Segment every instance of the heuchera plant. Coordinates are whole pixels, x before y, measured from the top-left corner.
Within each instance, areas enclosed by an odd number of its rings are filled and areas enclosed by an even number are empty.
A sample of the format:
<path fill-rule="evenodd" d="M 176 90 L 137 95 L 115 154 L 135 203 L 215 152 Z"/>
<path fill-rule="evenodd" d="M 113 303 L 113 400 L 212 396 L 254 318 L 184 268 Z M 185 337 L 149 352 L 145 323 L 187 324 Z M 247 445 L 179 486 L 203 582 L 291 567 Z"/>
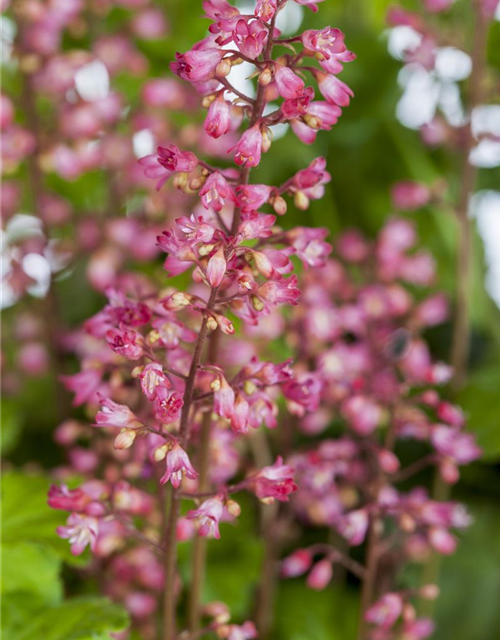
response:
<path fill-rule="evenodd" d="M 187 150 L 179 139 L 166 141 L 138 164 L 161 196 L 172 184 L 195 201 L 192 215 L 181 215 L 158 237 L 155 250 L 164 251 L 167 277 L 161 287 L 143 275 L 129 274 L 101 284 L 109 303 L 68 341 L 81 360 L 81 371 L 62 380 L 93 418 L 93 431 L 73 419 L 60 424 L 55 439 L 67 449 L 69 463 L 86 480 L 71 490 L 63 483 L 50 488 L 49 505 L 71 513 L 58 535 L 69 540 L 74 555 L 90 546 L 104 592 L 125 604 L 141 637 L 194 638 L 209 632 L 233 640 L 266 636 L 270 624 L 257 611 L 255 620 L 236 624 L 224 602 L 201 603 L 207 538 L 224 538 L 224 523 L 235 521 L 241 513 L 236 494 L 249 491 L 265 508 L 274 554 L 289 540 L 277 534 L 292 521 L 328 528 L 327 542 L 293 550 L 280 565 L 284 578 L 308 573 L 307 582 L 312 589 L 326 588 L 338 563 L 353 573 L 362 584 L 359 638 L 419 640 L 432 634 L 432 620 L 416 616 L 415 599 L 434 599 L 439 593 L 434 583 L 410 589 L 399 579 L 402 567 L 427 558 L 431 551 L 452 554 L 457 542 L 451 530 L 467 526 L 469 518 L 463 507 L 450 501 L 439 502 L 407 482 L 427 466 L 435 465 L 446 484 L 458 481 L 458 468 L 479 456 L 473 437 L 464 432 L 465 419 L 459 408 L 442 399 L 434 387 L 450 380 L 450 367 L 433 362 L 421 332 L 446 318 L 448 302 L 439 293 L 422 300 L 414 290 L 434 283 L 434 260 L 425 252 L 415 251 L 416 233 L 412 223 L 392 218 L 372 243 L 354 230 L 337 239 L 334 260 L 325 228 L 281 228 L 289 197 L 301 211 L 321 197 L 330 178 L 324 158 L 317 158 L 281 185 L 251 183 L 251 171 L 272 148 L 274 126 L 286 123 L 303 143 L 312 144 L 319 130 L 330 130 L 349 103 L 353 91 L 337 77 L 346 62 L 354 60 L 339 29 L 308 30 L 296 37 L 282 38 L 275 24 L 280 11 L 292 1 L 318 11 L 318 0 L 258 0 L 253 14 L 243 14 L 225 0 L 207 0 L 202 4 L 211 23 L 207 37 L 171 63 L 172 72 L 189 83 L 207 111 L 202 135 Z M 270 362 L 267 353 L 258 358 L 260 336 L 273 336 L 281 326 L 295 354 L 293 360 Z M 277 426 L 284 432 L 278 457 L 262 463 L 252 450 L 259 437 Z M 395 188 L 394 198 L 417 208 L 434 196 L 428 187 L 407 183 Z M 231 73 L 243 60 L 254 67 L 255 95 L 246 95 L 232 85 Z M 148 106 L 165 106 L 171 79 L 149 82 L 143 94 Z M 402 467 L 398 445 L 409 438 L 422 442 L 427 453 Z M 191 576 L 184 582 L 178 572 L 178 544 L 193 539 Z M 364 560 L 352 559 L 345 548 L 366 543 Z M 296 434 L 324 438 L 293 450 Z M 322 433 L 335 420 L 341 421 L 341 436 L 335 439 Z M 223 155 L 236 166 L 213 165 L 204 158 Z M 267 583 L 274 568 L 264 565 L 262 582 Z M 344 539 L 343 545 L 330 544 L 334 534 Z M 280 310 L 294 307 L 285 323 Z M 159 202 L 170 208 L 173 193 Z M 80 447 L 81 441 L 92 438 L 92 448 Z"/>
<path fill-rule="evenodd" d="M 59 534 L 69 540 L 76 555 L 88 544 L 97 557 L 105 557 L 118 548 L 122 552 L 111 564 L 111 574 L 137 587 L 127 589 L 121 580 L 110 581 L 108 592 L 125 602 L 147 637 L 155 633 L 151 615 L 158 603 L 153 591 L 162 591 L 162 638 L 176 637 L 181 584 L 177 569 L 177 544 L 191 535 L 221 537 L 220 523 L 237 518 L 241 509 L 231 496 L 246 489 L 264 502 L 285 501 L 296 488 L 292 468 L 280 459 L 260 469 L 241 468 L 236 442 L 254 429 L 277 427 L 279 394 L 306 411 L 315 407 L 319 387 L 308 388 L 295 379 L 290 362 L 274 363 L 238 355 L 222 359 L 220 344 L 223 335 L 228 341 L 235 332 L 230 313 L 251 327 L 280 305 L 296 305 L 300 294 L 291 256 L 297 256 L 305 268 L 323 266 L 331 249 L 324 230 L 298 227 L 286 232 L 276 222 L 287 211 L 286 196 L 291 196 L 298 207 L 306 210 L 310 200 L 320 198 L 329 179 L 324 158 L 318 158 L 280 186 L 250 183 L 250 171 L 272 147 L 272 127 L 286 122 L 304 143 L 313 143 L 318 131 L 332 128 L 353 93 L 337 76 L 344 63 L 354 59 L 338 29 L 309 30 L 293 38 L 281 39 L 275 21 L 288 0 L 259 0 L 252 15 L 244 15 L 224 0 L 207 0 L 203 6 L 211 23 L 209 35 L 185 54 L 178 54 L 171 70 L 200 92 L 207 115 L 204 129 L 209 136 L 235 139 L 230 150 L 237 168 L 216 168 L 192 152 L 167 143 L 140 161 L 147 176 L 155 180 L 159 190 L 170 177 L 183 192 L 198 193 L 205 212 L 177 218 L 175 226 L 158 237 L 158 245 L 167 255 L 164 267 L 170 277 L 190 271 L 192 284 L 180 291 L 167 281 L 160 292 L 143 280 L 131 279 L 107 289 L 108 306 L 88 321 L 74 343 L 82 359 L 82 372 L 64 379 L 77 404 L 100 405 L 94 426 L 115 432 L 113 452 L 104 439 L 91 451 L 72 446 L 71 454 L 88 480 L 80 488 L 52 487 L 48 504 L 72 512 Z M 198 635 L 201 613 L 205 613 L 205 630 L 214 629 L 220 638 L 253 638 L 256 634 L 254 623 L 232 624 L 226 606 L 214 602 L 202 611 L 198 593 L 203 574 L 203 546 L 194 548 L 189 621 L 190 630 Z M 243 61 L 253 64 L 258 85 L 255 97 L 245 95 L 231 85 L 231 69 Z M 72 422 L 61 425 L 56 436 L 61 443 L 71 445 L 81 436 L 81 426 Z M 323 99 L 315 100 L 315 89 L 305 83 L 311 77 Z M 302 0 L 298 3 L 317 11 L 317 2 Z M 195 505 L 181 518 L 184 503 Z M 92 477 L 100 467 L 104 474 L 100 481 Z M 276 107 L 268 114 L 265 107 L 272 102 Z M 235 483 L 229 482 L 237 474 L 243 478 Z M 259 211 L 267 205 L 274 213 Z"/>
<path fill-rule="evenodd" d="M 442 362 L 433 362 L 421 332 L 446 320 L 449 303 L 440 292 L 417 299 L 418 289 L 434 283 L 434 262 L 427 252 L 415 251 L 416 237 L 414 223 L 394 217 L 388 221 L 374 243 L 353 229 L 336 239 L 336 259 L 329 259 L 325 267 L 305 274 L 302 290 L 302 303 L 296 310 L 287 334 L 291 342 L 301 345 L 295 367 L 295 378 L 321 387 L 319 409 L 306 415 L 297 406 L 298 430 L 312 437 L 320 436 L 334 420 L 342 423 L 342 432 L 338 438 L 324 438 L 315 446 L 291 455 L 289 462 L 296 472 L 297 491 L 291 506 L 301 521 L 328 528 L 353 548 L 367 542 L 362 563 L 345 554 L 345 545 L 318 544 L 295 551 L 282 562 L 282 576 L 291 577 L 308 573 L 307 582 L 312 589 L 324 589 L 332 578 L 332 567 L 341 564 L 362 582 L 360 638 L 371 637 L 382 640 L 401 637 L 417 640 L 430 636 L 434 626 L 429 618 L 416 618 L 415 598 L 435 599 L 439 589 L 432 583 L 417 589 L 407 589 L 399 574 L 411 563 L 425 563 L 433 552 L 445 555 L 453 553 L 458 542 L 450 530 L 466 527 L 470 520 L 464 507 L 454 502 L 433 500 L 424 487 L 413 486 L 408 490 L 408 481 L 428 466 L 436 465 L 445 484 L 455 484 L 459 477 L 458 467 L 478 458 L 480 453 L 473 436 L 464 431 L 465 418 L 460 408 L 441 398 L 436 387 L 449 381 L 453 370 Z M 401 444 L 410 439 L 425 443 L 425 452 L 420 457 L 408 460 Z"/>

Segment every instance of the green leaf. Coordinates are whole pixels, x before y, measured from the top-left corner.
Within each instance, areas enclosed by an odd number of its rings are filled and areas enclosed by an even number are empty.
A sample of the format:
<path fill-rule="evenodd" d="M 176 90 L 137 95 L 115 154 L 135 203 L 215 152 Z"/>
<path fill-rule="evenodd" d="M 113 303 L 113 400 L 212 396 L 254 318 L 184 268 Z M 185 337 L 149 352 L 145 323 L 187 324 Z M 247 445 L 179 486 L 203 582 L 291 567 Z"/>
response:
<path fill-rule="evenodd" d="M 23 608 L 18 598 L 11 599 L 6 597 L 3 603 L 3 629 L 6 638 L 13 640 L 102 640 L 110 638 L 110 633 L 122 631 L 129 625 L 129 619 L 127 613 L 120 607 L 103 598 L 90 598 L 84 597 L 71 599 L 56 607 L 39 609 L 34 612 L 28 601 L 23 623 L 19 624 L 23 617 Z"/>
<path fill-rule="evenodd" d="M 60 601 L 62 594 L 62 584 L 59 578 L 59 573 L 61 566 L 61 559 L 49 546 L 40 544 L 21 541 L 12 543 L 2 543 L 2 575 L 1 592 L 3 596 L 18 592 L 30 597 L 34 595 L 49 604 L 55 604 Z"/>
<path fill-rule="evenodd" d="M 276 610 L 276 632 L 272 637 L 281 640 L 345 640 L 356 636 L 358 612 L 357 597 L 344 587 L 342 590 L 335 586 L 331 586 L 322 591 L 314 591 L 306 587 L 303 579 L 283 581 L 280 586 Z"/>
<path fill-rule="evenodd" d="M 498 407 L 498 392 L 500 388 L 500 368 L 496 365 L 483 368 L 472 374 L 466 387 L 459 395 L 457 400 L 468 416 L 468 428 L 476 434 L 478 439 L 478 444 L 482 447 L 485 458 L 494 459 L 500 458 L 500 413 Z"/>
<path fill-rule="evenodd" d="M 22 427 L 18 408 L 12 399 L 2 399 L 1 405 L 2 419 L 2 427 L 0 431 L 1 447 L 2 455 L 4 456 L 10 453 L 14 449 L 18 442 L 21 434 Z"/>
<path fill-rule="evenodd" d="M 71 555 L 68 543 L 57 536 L 56 528 L 65 522 L 67 513 L 49 508 L 47 501 L 47 492 L 50 485 L 50 479 L 40 475 L 25 475 L 17 471 L 10 471 L 2 476 L 2 543 L 13 543 L 21 541 L 26 541 L 42 543 L 49 546 L 54 550 L 68 563 L 80 565 L 86 563 L 86 559 L 83 555 L 76 558 Z"/>

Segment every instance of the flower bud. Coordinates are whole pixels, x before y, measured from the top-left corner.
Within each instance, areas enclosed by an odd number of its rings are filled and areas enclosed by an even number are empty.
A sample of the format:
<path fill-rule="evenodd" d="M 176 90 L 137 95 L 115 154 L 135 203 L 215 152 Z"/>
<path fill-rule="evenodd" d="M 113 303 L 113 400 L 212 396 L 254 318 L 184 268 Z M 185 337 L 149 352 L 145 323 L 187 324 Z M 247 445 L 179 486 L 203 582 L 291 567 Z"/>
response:
<path fill-rule="evenodd" d="M 267 66 L 260 74 L 258 80 L 260 86 L 264 87 L 268 85 L 272 80 L 272 75 L 271 71 Z"/>
<path fill-rule="evenodd" d="M 427 600 L 435 600 L 439 596 L 440 590 L 437 584 L 427 584 L 420 588 L 419 593 L 421 597 Z"/>
<path fill-rule="evenodd" d="M 252 305 L 255 310 L 259 312 L 263 310 L 265 306 L 263 301 L 258 298 L 259 297 L 253 296 L 251 298 Z"/>
<path fill-rule="evenodd" d="M 229 75 L 231 71 L 231 63 L 227 60 L 224 59 L 218 64 L 215 70 L 215 75 L 219 77 L 225 77 Z"/>
<path fill-rule="evenodd" d="M 271 146 L 272 140 L 272 134 L 269 128 L 265 127 L 262 130 L 262 138 L 261 149 L 263 153 L 267 152 Z"/>
<path fill-rule="evenodd" d="M 216 99 L 217 95 L 216 93 L 212 93 L 212 94 L 205 96 L 202 101 L 202 107 L 208 109 L 214 100 Z"/>
<path fill-rule="evenodd" d="M 277 215 L 284 215 L 287 211 L 287 205 L 285 199 L 281 196 L 276 196 L 276 197 L 272 199 L 272 205 L 274 210 Z"/>
<path fill-rule="evenodd" d="M 217 329 L 218 325 L 216 320 L 211 316 L 210 315 L 207 319 L 207 327 L 210 331 L 214 331 Z"/>
<path fill-rule="evenodd" d="M 178 292 L 174 294 L 173 294 L 171 299 L 173 304 L 178 307 L 180 307 L 187 306 L 191 304 L 192 298 L 190 295 L 183 292 Z"/>
<path fill-rule="evenodd" d="M 168 444 L 167 443 L 163 445 L 160 445 L 162 446 L 156 448 L 153 453 L 153 459 L 157 462 L 161 461 L 161 460 L 165 459 L 166 455 L 170 448 Z"/>
<path fill-rule="evenodd" d="M 310 202 L 309 199 L 304 192 L 300 191 L 297 191 L 294 195 L 294 203 L 297 208 L 298 209 L 302 211 L 306 211 L 309 207 Z"/>
<path fill-rule="evenodd" d="M 234 517 L 238 517 L 241 513 L 241 508 L 239 504 L 230 498 L 226 503 L 226 507 L 228 512 Z"/>
<path fill-rule="evenodd" d="M 114 448 L 120 450 L 127 449 L 131 447 L 136 437 L 136 431 L 132 429 L 122 429 L 114 441 Z"/>
<path fill-rule="evenodd" d="M 308 126 L 313 129 L 317 130 L 321 128 L 321 123 L 322 125 L 321 119 L 316 116 L 309 114 L 303 115 L 303 119 L 307 126 Z"/>

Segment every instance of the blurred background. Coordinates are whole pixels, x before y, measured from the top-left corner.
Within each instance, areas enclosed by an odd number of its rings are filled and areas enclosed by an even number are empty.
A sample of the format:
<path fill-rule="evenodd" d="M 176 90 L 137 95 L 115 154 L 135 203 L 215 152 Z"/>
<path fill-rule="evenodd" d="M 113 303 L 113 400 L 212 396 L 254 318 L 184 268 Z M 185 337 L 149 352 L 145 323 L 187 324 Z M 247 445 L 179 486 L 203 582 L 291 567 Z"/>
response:
<path fill-rule="evenodd" d="M 105 298 L 89 279 L 88 265 L 71 244 L 74 232 L 92 214 L 101 215 L 104 201 L 117 218 L 134 218 L 147 188 L 139 181 L 113 201 L 112 170 L 95 167 L 72 176 L 53 165 L 42 174 L 45 187 L 68 203 L 73 218 L 53 227 L 61 261 L 56 269 L 48 267 L 50 286 L 42 279 L 46 263 L 24 261 L 25 273 L 32 279 L 21 295 L 8 279 L 3 289 L 3 352 L 2 453 L 4 473 L 3 544 L 17 543 L 3 569 L 3 592 L 12 596 L 7 614 L 8 623 L 28 614 L 15 598 L 28 592 L 33 601 L 43 596 L 57 600 L 64 593 L 90 596 L 98 592 L 98 585 L 85 577 L 85 560 L 70 558 L 64 541 L 57 540 L 53 531 L 63 518 L 45 506 L 49 472 L 65 463 L 63 451 L 52 436 L 63 415 L 87 419 L 79 409 L 70 409 L 67 395 L 58 381 L 61 363 L 43 362 L 44 356 L 24 347 L 39 341 L 30 339 L 32 325 L 41 322 L 43 336 L 52 341 L 59 330 L 50 316 L 56 304 L 63 327 L 73 330 L 102 307 Z M 390 187 L 399 180 L 415 180 L 430 184 L 444 182 L 447 202 L 455 203 L 459 184 L 459 154 L 424 145 L 418 128 L 439 108 L 449 118 L 456 117 L 456 81 L 461 79 L 461 60 L 443 62 L 441 78 L 408 79 L 402 71 L 401 54 L 408 33 L 390 32 L 385 21 L 389 0 L 325 0 L 316 14 L 291 2 L 281 28 L 285 34 L 328 25 L 341 28 L 357 60 L 345 68 L 341 79 L 352 87 L 355 97 L 337 125 L 308 148 L 285 129 L 254 175 L 278 185 L 319 155 L 326 156 L 332 179 L 322 200 L 312 203 L 307 213 L 290 208 L 282 223 L 289 228 L 298 224 L 328 227 L 333 235 L 354 226 L 373 238 L 391 213 Z M 495 640 L 500 637 L 500 348 L 500 160 L 497 148 L 476 158 L 480 169 L 476 196 L 473 201 L 474 233 L 472 324 L 470 371 L 466 385 L 454 398 L 468 415 L 468 428 L 476 434 L 485 456 L 465 469 L 452 497 L 467 504 L 475 521 L 463 535 L 457 553 L 441 562 L 441 595 L 436 606 L 438 640 Z M 207 21 L 202 18 L 201 0 L 162 0 L 151 4 L 164 15 L 164 33 L 153 39 L 142 38 L 139 30 L 133 34 L 140 73 L 127 65 L 108 74 L 102 64 L 80 79 L 80 95 L 108 86 L 122 95 L 122 120 L 114 132 L 126 134 L 147 79 L 170 77 L 169 62 L 205 35 Z M 357 588 L 340 580 L 319 593 L 308 590 L 301 579 L 280 583 L 275 637 L 284 640 L 346 640 L 354 637 L 357 619 Z M 205 598 L 225 600 L 237 616 L 247 612 L 262 550 L 251 508 L 244 508 L 239 528 L 228 530 L 221 543 L 210 545 L 210 565 Z M 7 158 L 5 180 L 19 185 L 19 197 L 3 224 L 4 275 L 12 271 L 20 243 L 46 232 L 36 223 L 29 160 Z M 431 205 L 411 215 L 418 227 L 422 245 L 431 250 L 438 264 L 440 287 L 454 300 L 457 224 L 447 207 Z M 11 55 L 16 36 L 15 2 L 2 17 L 3 89 L 16 106 L 15 121 L 29 129 L 32 125 L 25 103 L 19 64 Z M 130 8 L 106 2 L 95 25 L 65 30 L 60 49 L 89 49 L 95 38 L 89 28 L 105 35 L 120 33 L 130 19 Z M 466 49 L 469 41 L 467 3 L 459 0 L 445 23 L 448 34 L 458 33 Z M 435 358 L 448 360 L 451 343 L 451 323 L 429 331 L 428 337 Z M 188 123 L 197 109 L 184 95 L 168 115 L 170 132 Z M 490 28 L 487 63 L 498 73 L 500 69 L 500 24 L 497 19 Z M 131 162 L 153 149 L 153 138 L 135 122 Z M 129 258 L 145 274 L 161 269 L 161 257 L 146 254 Z M 170 201 L 156 201 L 151 220 L 160 230 L 168 225 Z M 50 100 L 42 96 L 38 105 L 44 137 L 50 136 Z M 64 372 L 76 372 L 76 359 L 62 355 Z M 247 82 L 243 64 L 233 84 Z M 498 132 L 500 119 L 497 111 L 491 115 Z M 71 260 L 64 260 L 66 245 L 73 251 Z M 188 544 L 180 551 L 185 562 L 189 553 Z M 407 9 L 419 7 L 420 2 L 406 2 Z M 45 639 L 66 637 L 62 635 L 38 635 Z"/>

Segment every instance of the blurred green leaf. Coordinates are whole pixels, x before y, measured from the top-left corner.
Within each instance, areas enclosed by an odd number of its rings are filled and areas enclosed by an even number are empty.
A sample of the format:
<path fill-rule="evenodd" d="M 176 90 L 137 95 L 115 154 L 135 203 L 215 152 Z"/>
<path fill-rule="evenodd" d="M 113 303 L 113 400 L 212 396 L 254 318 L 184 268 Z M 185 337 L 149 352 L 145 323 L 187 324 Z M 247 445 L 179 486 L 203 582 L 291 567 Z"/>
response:
<path fill-rule="evenodd" d="M 18 408 L 13 399 L 3 398 L 1 404 L 2 422 L 2 426 L 0 431 L 2 456 L 7 456 L 16 446 L 20 438 L 22 427 Z"/>
<path fill-rule="evenodd" d="M 500 378 L 500 369 L 496 364 L 481 368 L 472 374 L 465 389 L 459 395 L 457 399 L 459 403 L 468 416 L 468 428 L 477 435 L 479 445 L 483 448 L 484 458 L 495 459 L 500 458 L 500 415 L 499 402 Z"/>
<path fill-rule="evenodd" d="M 38 596 L 49 604 L 54 604 L 61 600 L 62 592 L 62 584 L 59 578 L 59 574 L 61 566 L 61 559 L 51 548 L 45 545 L 21 541 L 12 543 L 2 543 L 2 577 L 1 592 L 3 596 L 13 593 L 22 593 L 27 597 Z"/>
<path fill-rule="evenodd" d="M 276 609 L 276 629 L 274 638 L 282 640 L 345 640 L 356 637 L 358 611 L 357 596 L 348 589 L 331 586 L 322 591 L 315 591 L 308 588 L 302 580 L 290 580 L 281 582 Z"/>
<path fill-rule="evenodd" d="M 84 597 L 71 599 L 56 607 L 33 608 L 28 600 L 25 610 L 19 598 L 10 599 L 6 597 L 3 602 L 3 630 L 6 638 L 10 640 L 102 640 L 110 638 L 110 633 L 122 631 L 128 626 L 129 621 L 126 612 L 120 607 L 103 598 L 88 598 Z"/>
<path fill-rule="evenodd" d="M 85 556 L 75 557 L 71 555 L 69 546 L 66 541 L 59 538 L 56 533 L 56 528 L 65 522 L 67 514 L 50 508 L 47 503 L 47 492 L 51 482 L 46 477 L 39 475 L 26 475 L 16 471 L 9 471 L 2 476 L 2 543 L 33 542 L 42 543 L 51 547 L 62 559 L 72 564 L 82 564 L 86 562 Z"/>

